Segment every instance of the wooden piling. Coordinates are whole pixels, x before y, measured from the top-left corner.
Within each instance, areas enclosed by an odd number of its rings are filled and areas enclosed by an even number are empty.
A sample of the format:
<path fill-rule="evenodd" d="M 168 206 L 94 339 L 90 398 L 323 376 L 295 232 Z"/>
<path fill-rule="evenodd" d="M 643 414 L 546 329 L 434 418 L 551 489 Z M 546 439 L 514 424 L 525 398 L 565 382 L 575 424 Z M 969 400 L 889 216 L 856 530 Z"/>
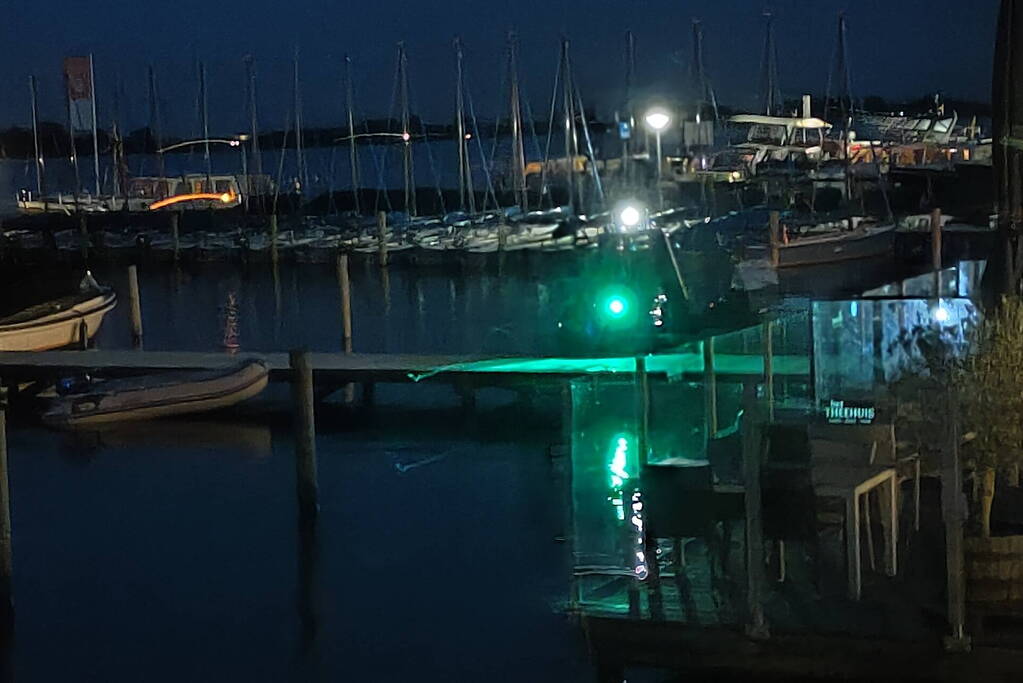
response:
<path fill-rule="evenodd" d="M 134 348 L 139 349 L 142 347 L 143 337 L 143 332 L 141 308 L 140 291 L 138 280 L 137 265 L 130 265 L 128 268 L 128 277 L 130 312 L 130 317 L 132 336 L 132 341 Z"/>
<path fill-rule="evenodd" d="M 770 257 L 772 265 L 777 267 L 780 262 L 781 229 L 780 222 L 780 212 L 773 210 L 770 214 Z"/>
<path fill-rule="evenodd" d="M 315 429 L 314 388 L 311 359 L 308 351 L 292 351 L 289 356 L 293 374 L 292 387 L 295 421 L 296 478 L 297 496 L 300 516 L 305 519 L 314 519 L 318 511 L 318 492 Z"/>
<path fill-rule="evenodd" d="M 773 347 L 773 333 L 774 321 L 768 320 L 762 325 L 763 361 L 764 373 L 763 377 L 765 388 L 765 397 L 767 404 L 767 416 L 769 421 L 773 422 L 775 413 L 774 386 L 774 375 L 773 362 L 774 358 Z"/>
<path fill-rule="evenodd" d="M 176 263 L 179 260 L 180 256 L 180 211 L 172 211 L 170 215 L 171 232 L 173 244 L 173 258 Z"/>
<path fill-rule="evenodd" d="M 763 605 L 765 593 L 764 550 L 762 516 L 761 467 L 763 456 L 763 414 L 756 402 L 754 386 L 750 384 L 744 388 L 744 413 L 742 423 L 746 549 L 747 607 L 746 631 L 748 636 L 757 639 L 766 639 L 770 636 Z"/>
<path fill-rule="evenodd" d="M 338 254 L 337 263 L 337 268 L 341 299 L 342 317 L 342 332 L 343 350 L 347 353 L 351 353 L 353 349 L 352 336 L 352 322 L 351 293 L 349 267 L 349 255 L 343 252 Z"/>
<path fill-rule="evenodd" d="M 638 456 L 640 468 L 646 467 L 648 460 L 649 437 L 650 398 L 649 376 L 648 376 L 645 357 L 639 355 L 636 359 L 637 411 L 638 429 Z"/>
<path fill-rule="evenodd" d="M 714 368 L 715 348 L 714 338 L 710 337 L 702 342 L 704 368 L 703 372 L 704 392 L 705 424 L 706 440 L 708 441 L 714 437 L 719 430 L 717 412 L 717 395 L 716 376 Z"/>
<path fill-rule="evenodd" d="M 388 263 L 388 250 L 386 233 L 387 231 L 387 216 L 386 212 L 380 211 L 377 215 L 378 258 L 380 267 L 387 267 Z"/>
<path fill-rule="evenodd" d="M 966 594 L 964 560 L 964 524 L 967 512 L 963 509 L 962 484 L 962 470 L 959 455 L 960 434 L 957 419 L 947 419 L 944 424 L 942 444 L 941 493 L 942 516 L 945 530 L 947 619 L 950 632 L 943 641 L 947 651 L 964 652 L 971 650 L 971 639 L 965 629 L 966 609 Z M 958 415 L 958 408 L 950 394 L 944 414 L 949 417 Z"/>
<path fill-rule="evenodd" d="M 6 432 L 6 418 L 7 396 L 5 388 L 0 388 L 0 610 L 7 621 L 13 612 L 12 589 L 13 562 L 12 545 L 12 526 L 10 508 L 10 496 L 7 449 Z"/>
<path fill-rule="evenodd" d="M 351 293 L 349 269 L 349 255 L 345 252 L 339 252 L 337 260 L 337 271 L 340 290 L 342 319 L 342 335 L 343 351 L 347 354 L 353 353 Z M 349 383 L 344 386 L 345 404 L 351 404 L 354 399 L 354 384 Z"/>
<path fill-rule="evenodd" d="M 935 287 L 935 296 L 940 297 L 942 293 L 941 288 L 942 252 L 942 212 L 940 208 L 937 208 L 932 211 L 930 220 L 932 255 L 932 267 L 934 275 Z"/>

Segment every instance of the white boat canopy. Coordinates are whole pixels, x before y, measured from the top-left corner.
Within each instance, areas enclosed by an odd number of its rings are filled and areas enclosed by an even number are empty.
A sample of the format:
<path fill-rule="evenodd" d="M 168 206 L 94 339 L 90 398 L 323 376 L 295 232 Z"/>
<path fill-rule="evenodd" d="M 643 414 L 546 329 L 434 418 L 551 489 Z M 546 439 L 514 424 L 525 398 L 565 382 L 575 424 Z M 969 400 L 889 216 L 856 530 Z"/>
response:
<path fill-rule="evenodd" d="M 818 118 L 779 117 L 760 115 L 745 114 L 733 116 L 729 119 L 730 123 L 774 126 L 795 128 L 796 129 L 830 129 L 832 125 Z"/>

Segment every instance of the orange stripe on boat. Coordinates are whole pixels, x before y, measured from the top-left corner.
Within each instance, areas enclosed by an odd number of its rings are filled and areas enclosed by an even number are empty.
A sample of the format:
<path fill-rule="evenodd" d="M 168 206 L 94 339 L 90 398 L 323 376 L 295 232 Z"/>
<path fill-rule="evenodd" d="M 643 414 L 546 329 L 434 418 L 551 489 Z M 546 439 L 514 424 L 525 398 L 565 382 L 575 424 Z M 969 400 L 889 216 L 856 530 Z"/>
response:
<path fill-rule="evenodd" d="M 149 210 L 155 210 L 179 203 L 189 201 L 198 201 L 203 200 L 220 201 L 226 204 L 232 202 L 237 197 L 232 193 L 225 193 L 221 194 L 209 193 L 191 193 L 171 196 L 153 203 L 149 206 Z"/>

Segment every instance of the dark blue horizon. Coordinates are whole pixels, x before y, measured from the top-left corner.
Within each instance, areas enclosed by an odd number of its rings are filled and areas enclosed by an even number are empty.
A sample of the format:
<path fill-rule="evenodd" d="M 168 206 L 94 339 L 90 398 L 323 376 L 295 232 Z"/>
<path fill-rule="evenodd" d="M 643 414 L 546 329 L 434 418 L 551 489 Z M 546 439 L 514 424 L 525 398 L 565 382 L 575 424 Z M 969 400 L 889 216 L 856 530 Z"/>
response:
<path fill-rule="evenodd" d="M 152 63 L 159 77 L 165 130 L 190 135 L 197 127 L 195 60 L 202 60 L 208 69 L 210 129 L 220 133 L 246 129 L 243 57 L 253 55 L 257 67 L 260 118 L 265 127 L 283 127 L 291 107 L 292 56 L 299 47 L 306 126 L 339 125 L 344 109 L 340 84 L 343 56 L 350 53 L 355 63 L 359 114 L 384 117 L 392 109 L 396 43 L 403 39 L 409 53 L 413 108 L 427 120 L 442 121 L 453 116 L 453 38 L 459 34 L 465 41 L 470 92 L 479 116 L 490 119 L 503 113 L 505 34 L 513 28 L 519 36 L 523 89 L 536 117 L 547 114 L 561 35 L 571 39 L 575 72 L 585 101 L 607 116 L 622 98 L 624 86 L 624 33 L 631 29 L 638 40 L 636 86 L 644 93 L 676 100 L 685 88 L 691 51 L 691 20 L 697 16 L 704 24 L 708 69 L 721 101 L 743 109 L 756 104 L 764 28 L 761 3 L 696 0 L 683 5 L 665 0 L 625 2 L 552 3 L 528 0 L 481 3 L 453 0 L 438 6 L 389 2 L 362 4 L 342 2 L 327 6 L 307 0 L 294 0 L 285 6 L 265 0 L 253 0 L 242 7 L 215 7 L 193 0 L 154 4 L 114 0 L 33 2 L 15 0 L 0 31 L 0 126 L 26 124 L 29 120 L 28 76 L 39 78 L 41 118 L 61 122 L 64 117 L 60 64 L 64 56 L 94 53 L 101 125 L 116 115 L 132 129 L 148 122 L 146 68 Z M 837 14 L 845 10 L 849 25 L 849 55 L 854 95 L 907 99 L 939 91 L 950 97 L 989 100 L 997 1 L 978 9 L 952 0 L 866 0 L 858 2 L 778 0 L 771 5 L 775 15 L 781 87 L 785 97 L 825 90 L 834 50 Z"/>

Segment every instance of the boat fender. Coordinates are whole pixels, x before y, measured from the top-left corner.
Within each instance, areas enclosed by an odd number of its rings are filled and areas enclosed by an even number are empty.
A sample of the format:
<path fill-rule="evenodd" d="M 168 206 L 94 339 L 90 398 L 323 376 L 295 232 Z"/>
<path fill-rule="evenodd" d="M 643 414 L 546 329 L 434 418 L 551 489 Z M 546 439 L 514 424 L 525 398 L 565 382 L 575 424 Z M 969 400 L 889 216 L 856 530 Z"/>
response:
<path fill-rule="evenodd" d="M 789 239 L 789 234 L 787 225 L 782 225 L 782 240 L 783 244 L 788 245 L 790 240 Z"/>

